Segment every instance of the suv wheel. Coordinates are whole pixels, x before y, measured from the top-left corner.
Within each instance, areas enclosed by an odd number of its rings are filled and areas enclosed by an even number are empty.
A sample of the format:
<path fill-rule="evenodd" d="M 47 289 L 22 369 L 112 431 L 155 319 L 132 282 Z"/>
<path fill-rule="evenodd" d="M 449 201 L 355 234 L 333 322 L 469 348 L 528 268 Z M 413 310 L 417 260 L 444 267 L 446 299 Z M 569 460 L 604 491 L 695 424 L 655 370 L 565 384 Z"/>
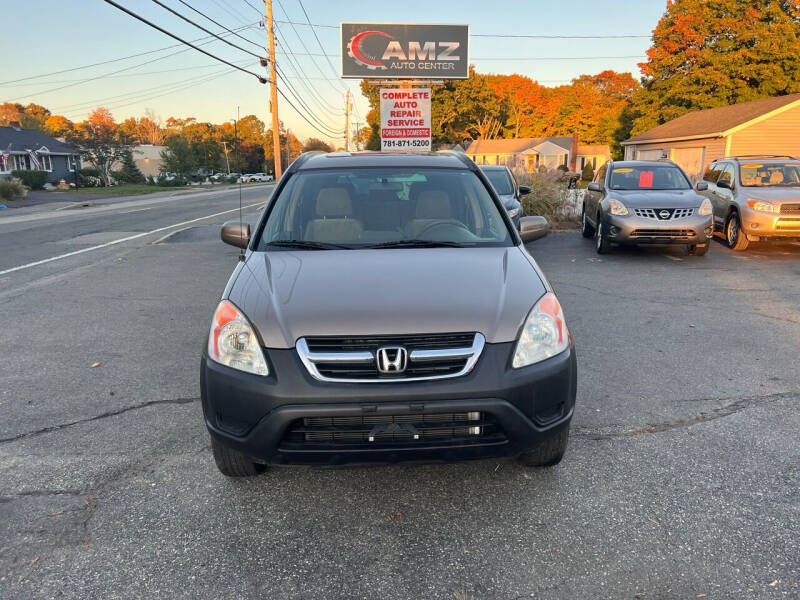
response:
<path fill-rule="evenodd" d="M 602 221 L 602 217 L 598 214 L 597 221 L 597 226 L 595 230 L 595 234 L 596 250 L 598 254 L 605 254 L 609 252 L 610 248 L 610 243 L 605 233 L 605 228 Z"/>
<path fill-rule="evenodd" d="M 589 223 L 587 218 L 585 208 L 582 213 L 582 234 L 584 238 L 591 238 L 593 234 L 594 230 Z"/>
<path fill-rule="evenodd" d="M 556 465 L 562 460 L 567 448 L 569 436 L 569 428 L 567 427 L 562 429 L 559 433 L 545 441 L 532 451 L 521 453 L 517 459 L 522 465 L 530 467 L 547 467 Z"/>
<path fill-rule="evenodd" d="M 227 477 L 242 477 L 255 476 L 262 473 L 266 470 L 266 466 L 256 463 L 248 456 L 219 442 L 212 436 L 211 441 L 212 450 L 215 461 L 220 472 Z"/>
<path fill-rule="evenodd" d="M 728 246 L 735 251 L 743 251 L 748 247 L 749 241 L 745 233 L 742 229 L 738 212 L 734 211 L 729 215 L 725 225 L 725 236 Z"/>

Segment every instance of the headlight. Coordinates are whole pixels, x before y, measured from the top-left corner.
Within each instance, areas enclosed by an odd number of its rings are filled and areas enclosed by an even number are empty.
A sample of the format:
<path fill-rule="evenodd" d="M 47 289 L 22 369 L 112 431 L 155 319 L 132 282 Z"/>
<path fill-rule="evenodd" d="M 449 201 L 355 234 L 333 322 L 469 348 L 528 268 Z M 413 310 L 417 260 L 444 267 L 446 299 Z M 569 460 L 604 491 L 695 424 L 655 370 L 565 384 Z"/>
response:
<path fill-rule="evenodd" d="M 698 214 L 702 216 L 706 216 L 711 215 L 713 211 L 713 207 L 709 199 L 705 198 L 702 202 L 698 210 Z"/>
<path fill-rule="evenodd" d="M 519 209 L 518 207 L 516 208 L 507 210 L 508 216 L 512 218 L 517 216 L 519 213 Z"/>
<path fill-rule="evenodd" d="M 538 301 L 529 314 L 518 339 L 512 363 L 512 368 L 518 368 L 533 364 L 563 352 L 568 346 L 568 332 L 561 307 L 556 295 L 549 291 Z"/>
<path fill-rule="evenodd" d="M 749 199 L 747 202 L 748 206 L 753 210 L 763 212 L 772 212 L 776 213 L 779 212 L 778 206 L 775 205 L 766 201 L 754 200 Z"/>
<path fill-rule="evenodd" d="M 208 355 L 212 360 L 235 369 L 259 375 L 268 375 L 269 371 L 254 330 L 245 317 L 231 302 L 224 300 L 218 305 L 213 317 L 208 343 Z"/>
<path fill-rule="evenodd" d="M 620 216 L 628 215 L 628 210 L 624 204 L 620 201 L 615 199 L 610 199 L 609 202 L 610 214 Z"/>

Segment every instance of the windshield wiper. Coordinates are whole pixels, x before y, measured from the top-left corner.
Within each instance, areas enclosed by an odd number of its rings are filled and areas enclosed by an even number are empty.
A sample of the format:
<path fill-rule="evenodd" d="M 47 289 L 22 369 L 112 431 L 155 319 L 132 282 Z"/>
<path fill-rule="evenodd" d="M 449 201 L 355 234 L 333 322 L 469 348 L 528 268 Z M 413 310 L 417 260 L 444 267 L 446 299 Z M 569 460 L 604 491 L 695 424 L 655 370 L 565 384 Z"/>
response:
<path fill-rule="evenodd" d="M 411 239 L 409 240 L 398 240 L 385 242 L 367 246 L 365 248 L 375 249 L 378 248 L 423 248 L 446 247 L 465 247 L 469 244 L 465 244 L 449 241 L 439 241 L 429 240 Z"/>
<path fill-rule="evenodd" d="M 300 240 L 276 240 L 267 243 L 266 246 L 271 247 L 281 247 L 314 250 L 349 249 L 353 248 L 347 245 L 328 243 Z"/>

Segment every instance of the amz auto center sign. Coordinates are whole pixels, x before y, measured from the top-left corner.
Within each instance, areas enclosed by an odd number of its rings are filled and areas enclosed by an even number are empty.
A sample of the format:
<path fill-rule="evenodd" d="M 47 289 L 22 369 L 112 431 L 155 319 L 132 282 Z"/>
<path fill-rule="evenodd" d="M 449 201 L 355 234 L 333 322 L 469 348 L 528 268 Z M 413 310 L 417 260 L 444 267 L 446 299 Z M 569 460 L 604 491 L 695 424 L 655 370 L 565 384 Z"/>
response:
<path fill-rule="evenodd" d="M 377 23 L 341 23 L 342 65 L 342 77 L 347 78 L 394 78 L 417 79 L 425 78 L 436 79 L 467 79 L 469 62 L 468 49 L 469 25 Z"/>
<path fill-rule="evenodd" d="M 411 151 L 429 152 L 431 148 L 431 90 L 419 88 L 380 89 L 381 143 L 381 151 Z"/>

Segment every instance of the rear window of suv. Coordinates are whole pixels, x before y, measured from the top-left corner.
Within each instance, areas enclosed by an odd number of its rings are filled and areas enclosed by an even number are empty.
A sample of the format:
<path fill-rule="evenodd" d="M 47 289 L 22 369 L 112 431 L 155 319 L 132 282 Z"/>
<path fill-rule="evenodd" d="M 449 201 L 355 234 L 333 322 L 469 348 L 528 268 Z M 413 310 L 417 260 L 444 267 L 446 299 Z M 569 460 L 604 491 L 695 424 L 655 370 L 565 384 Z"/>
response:
<path fill-rule="evenodd" d="M 674 166 L 668 165 L 638 165 L 615 167 L 611 173 L 609 187 L 615 190 L 676 190 L 691 189 L 691 185 L 681 170 Z"/>
<path fill-rule="evenodd" d="M 500 212 L 482 181 L 472 171 L 457 169 L 396 168 L 367 168 L 303 170 L 293 174 L 270 208 L 259 243 L 259 248 L 292 248 L 286 242 L 302 242 L 322 248 L 363 248 L 396 244 L 401 247 L 404 242 L 430 241 L 459 246 L 509 246 L 514 242 Z"/>

